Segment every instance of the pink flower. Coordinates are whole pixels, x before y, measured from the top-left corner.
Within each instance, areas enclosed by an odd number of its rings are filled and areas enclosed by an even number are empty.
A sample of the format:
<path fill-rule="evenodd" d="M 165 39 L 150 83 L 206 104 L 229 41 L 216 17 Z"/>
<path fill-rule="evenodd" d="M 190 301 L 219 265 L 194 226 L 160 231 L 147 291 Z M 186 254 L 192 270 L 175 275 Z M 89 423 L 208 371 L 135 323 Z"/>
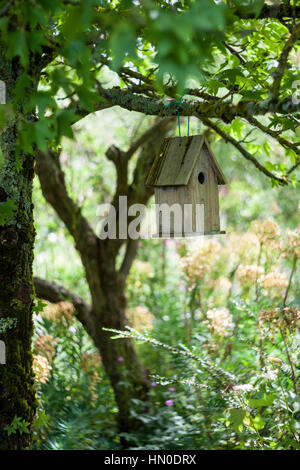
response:
<path fill-rule="evenodd" d="M 117 360 L 119 362 L 123 362 L 124 360 L 125 359 L 121 356 L 119 356 Z"/>
<path fill-rule="evenodd" d="M 175 390 L 175 388 L 173 387 L 169 387 L 168 390 L 172 392 L 176 391 Z"/>
<path fill-rule="evenodd" d="M 157 385 L 158 384 L 154 382 L 151 384 L 152 387 L 156 387 Z"/>
<path fill-rule="evenodd" d="M 166 406 L 173 406 L 173 402 L 174 404 L 173 400 L 168 400 L 165 402 Z"/>

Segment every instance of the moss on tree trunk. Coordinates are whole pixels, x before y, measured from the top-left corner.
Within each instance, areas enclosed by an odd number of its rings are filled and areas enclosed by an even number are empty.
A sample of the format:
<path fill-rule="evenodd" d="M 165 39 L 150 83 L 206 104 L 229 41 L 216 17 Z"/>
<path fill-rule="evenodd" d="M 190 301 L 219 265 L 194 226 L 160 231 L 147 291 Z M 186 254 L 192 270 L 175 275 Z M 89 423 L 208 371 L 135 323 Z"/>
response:
<path fill-rule="evenodd" d="M 31 340 L 33 327 L 32 320 L 33 296 L 32 262 L 35 233 L 32 212 L 32 183 L 34 172 L 33 166 L 34 162 L 33 157 L 23 154 L 18 155 L 19 165 L 16 165 L 16 152 L 17 124 L 15 119 L 11 118 L 1 130 L 0 141 L 1 148 L 4 159 L 0 171 L 0 201 L 2 205 L 8 201 L 13 201 L 15 205 L 15 211 L 8 216 L 0 227 L 0 340 L 5 343 L 6 353 L 6 364 L 0 364 L 0 450 L 7 449 L 22 449 L 31 445 L 31 425 L 36 411 L 36 400 L 32 368 Z M 1 79 L 6 82 L 7 96 L 7 102 L 11 99 L 19 72 L 12 63 L 8 64 L 1 60 L 0 71 Z M 10 425 L 16 416 L 28 424 L 28 433 L 15 432 L 10 434 L 4 429 Z M 9 327 L 9 319 L 13 319 Z"/>

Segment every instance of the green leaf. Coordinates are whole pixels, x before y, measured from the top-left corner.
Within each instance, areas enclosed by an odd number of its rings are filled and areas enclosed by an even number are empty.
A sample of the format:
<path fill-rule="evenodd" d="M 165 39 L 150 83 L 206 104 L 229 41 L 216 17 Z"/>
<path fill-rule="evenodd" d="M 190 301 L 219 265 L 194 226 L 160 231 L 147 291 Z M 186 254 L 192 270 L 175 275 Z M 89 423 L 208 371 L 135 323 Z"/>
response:
<path fill-rule="evenodd" d="M 253 398 L 248 399 L 247 404 L 251 407 L 259 408 L 271 405 L 273 402 L 275 398 L 273 394 L 264 394 L 262 398 Z"/>
<path fill-rule="evenodd" d="M 56 102 L 54 98 L 52 96 L 50 92 L 40 91 L 39 91 L 35 94 L 34 94 L 31 100 L 29 108 L 30 107 L 37 107 L 38 109 L 40 119 L 41 118 L 43 117 L 46 110 L 54 110 L 56 107 Z"/>
<path fill-rule="evenodd" d="M 229 415 L 229 419 L 228 419 L 232 424 L 233 429 L 237 432 L 242 432 L 243 426 L 243 421 L 246 415 L 246 411 L 244 409 L 240 408 L 233 408 L 232 410 L 231 408 Z"/>
<path fill-rule="evenodd" d="M 11 33 L 9 33 L 9 46 L 8 55 L 12 58 L 18 56 L 20 57 L 20 61 L 23 66 L 26 67 L 28 63 L 28 55 L 29 53 L 28 48 L 26 42 L 26 34 L 24 30 L 20 29 L 19 31 L 15 31 Z"/>
<path fill-rule="evenodd" d="M 267 170 L 271 172 L 276 169 L 276 165 L 268 161 L 268 162 L 265 163 L 265 166 Z"/>
<path fill-rule="evenodd" d="M 253 418 L 251 418 L 249 414 L 248 412 L 244 420 L 244 424 L 245 424 L 251 429 L 258 431 L 264 428 L 265 426 L 265 422 L 262 417 L 258 414 Z"/>
<path fill-rule="evenodd" d="M 29 433 L 29 429 L 28 428 L 30 425 L 31 424 L 23 420 L 22 421 L 20 417 L 15 416 L 12 421 L 11 424 L 4 427 L 4 430 L 6 430 L 8 435 L 9 436 L 18 432 L 21 434 L 25 433 Z"/>
<path fill-rule="evenodd" d="M 59 142 L 61 137 L 64 136 L 69 137 L 67 138 L 73 139 L 74 135 L 73 136 L 73 131 L 71 126 L 74 118 L 73 112 L 65 112 L 57 116 L 57 145 Z"/>
<path fill-rule="evenodd" d="M 216 79 L 217 78 L 221 80 L 229 80 L 230 84 L 232 84 L 236 83 L 237 79 L 237 77 L 244 77 L 243 73 L 240 67 L 235 67 L 231 69 L 226 69 L 216 75 Z"/>
<path fill-rule="evenodd" d="M 36 429 L 40 429 L 41 427 L 46 425 L 50 419 L 48 415 L 46 415 L 45 410 L 43 410 L 38 412 L 37 417 L 35 420 L 34 425 Z"/>
<path fill-rule="evenodd" d="M 12 218 L 17 207 L 13 199 L 8 200 L 8 201 L 0 203 L 0 227 L 1 225 L 3 226 L 4 225 Z"/>
<path fill-rule="evenodd" d="M 221 82 L 217 80 L 213 79 L 212 79 L 207 82 L 208 91 L 215 95 L 218 93 L 219 88 L 223 88 L 224 86 L 225 85 Z"/>
<path fill-rule="evenodd" d="M 112 67 L 115 71 L 119 68 L 126 54 L 130 57 L 135 56 L 136 37 L 135 36 L 134 31 L 131 25 L 122 21 L 114 30 L 111 36 L 110 45 L 113 55 Z"/>
<path fill-rule="evenodd" d="M 10 104 L 1 104 L 0 107 L 0 128 L 3 128 L 8 121 L 14 116 L 13 106 Z"/>

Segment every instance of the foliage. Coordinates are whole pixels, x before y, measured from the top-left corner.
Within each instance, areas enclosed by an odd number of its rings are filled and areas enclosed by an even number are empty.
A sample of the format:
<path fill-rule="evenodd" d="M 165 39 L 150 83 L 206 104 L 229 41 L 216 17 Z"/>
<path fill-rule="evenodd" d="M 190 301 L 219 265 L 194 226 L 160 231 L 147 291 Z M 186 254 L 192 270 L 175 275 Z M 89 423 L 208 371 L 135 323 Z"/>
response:
<path fill-rule="evenodd" d="M 45 153 L 49 147 L 56 149 L 64 137 L 73 138 L 72 125 L 88 114 L 116 104 L 153 115 L 177 114 L 177 105 L 172 101 L 157 107 L 157 102 L 167 96 L 173 98 L 187 88 L 189 99 L 179 107 L 184 115 L 196 116 L 207 126 L 213 129 L 240 150 L 246 159 L 252 154 L 252 163 L 272 179 L 274 184 L 296 183 L 295 172 L 300 152 L 297 141 L 298 121 L 294 115 L 298 110 L 291 100 L 299 76 L 298 63 L 298 25 L 293 23 L 292 18 L 298 11 L 293 2 L 282 2 L 288 11 L 284 16 L 278 7 L 273 16 L 268 11 L 268 3 L 258 0 L 229 2 L 208 0 L 194 1 L 186 0 L 177 2 L 153 0 L 138 2 L 131 0 L 109 1 L 101 0 L 75 1 L 55 0 L 51 2 L 40 0 L 16 1 L 9 5 L 0 19 L 1 43 L 7 60 L 17 59 L 22 67 L 13 95 L 1 114 L 4 125 L 14 116 L 18 123 L 18 151 L 34 152 L 36 147 Z M 273 144 L 265 141 L 268 134 L 280 148 L 277 158 L 272 151 Z M 209 121 L 208 117 L 221 119 L 221 126 Z M 264 140 L 264 144 L 259 146 L 254 136 Z M 232 103 L 239 104 L 239 108 L 233 110 Z"/>
<path fill-rule="evenodd" d="M 292 268 L 293 256 L 297 246 L 287 227 L 295 234 L 299 218 L 298 205 L 293 188 L 270 189 L 265 186 L 264 178 L 245 173 L 243 164 L 237 164 L 235 152 L 228 154 L 228 147 L 219 141 L 214 144 L 214 149 L 230 182 L 226 192 L 221 191 L 221 214 L 228 233 L 223 238 L 185 243 L 168 240 L 144 240 L 140 243 L 138 259 L 133 265 L 127 282 L 128 316 L 141 335 L 145 326 L 148 330 L 147 337 L 180 350 L 174 355 L 170 349 L 155 348 L 147 341 L 138 345 L 139 355 L 153 375 L 150 397 L 151 407 L 146 409 L 143 403 L 133 403 L 132 412 L 144 424 L 141 432 L 127 436 L 133 448 L 154 449 L 215 449 L 252 448 L 288 449 L 297 447 L 291 429 L 298 435 L 299 405 L 294 390 L 290 365 L 281 333 L 269 331 L 272 323 L 258 324 L 259 312 L 279 305 Z M 43 337 L 50 334 L 56 351 L 48 381 L 39 385 L 41 404 L 49 419 L 39 436 L 41 448 L 118 448 L 121 438 L 115 424 L 116 409 L 111 389 L 101 365 L 98 372 L 103 381 L 96 383 L 96 400 L 92 402 L 91 385 L 93 378 L 82 370 L 82 355 L 96 352 L 81 326 L 68 315 L 64 318 L 59 305 L 40 313 L 36 335 Z M 76 133 L 76 143 L 65 141 L 62 159 L 69 191 L 83 203 L 83 212 L 94 227 L 99 223 L 94 207 L 101 201 L 109 201 L 114 190 L 109 183 L 114 174 L 111 163 L 100 157 L 105 152 L 106 138 L 123 148 L 139 126 L 139 117 L 108 110 L 103 113 L 103 123 L 108 135 L 99 134 L 96 118 L 89 119 Z M 40 276 L 61 281 L 88 301 L 89 296 L 81 267 L 69 236 L 55 214 L 43 201 L 36 183 L 35 200 L 38 235 L 36 250 L 35 272 Z M 234 325 L 225 336 L 219 336 L 212 326 L 215 316 L 205 318 L 208 311 L 218 311 L 227 307 Z M 222 379 L 222 388 L 209 369 L 202 369 L 199 362 L 181 354 L 185 350 L 231 375 L 229 379 Z M 296 371 L 299 363 L 295 333 L 284 329 L 283 334 Z M 299 274 L 295 271 L 286 306 L 299 306 Z M 256 299 L 255 275 L 261 241 L 262 249 L 258 282 L 258 303 Z M 230 385 L 253 385 L 252 391 L 232 390 Z M 275 285 L 264 286 L 270 272 L 283 275 L 274 277 Z M 264 371 L 260 362 L 260 332 L 263 336 Z M 98 407 L 102 410 L 101 419 L 97 418 Z M 265 423 L 263 429 L 255 429 L 262 426 L 258 414 Z M 73 346 L 78 353 L 73 352 L 72 342 L 84 347 Z M 198 124 L 191 119 L 192 130 Z M 251 277 L 243 276 L 248 268 Z M 264 399 L 269 404 L 261 407 Z"/>
<path fill-rule="evenodd" d="M 130 336 L 141 341 L 138 352 L 151 371 L 152 381 L 149 410 L 143 403 L 133 403 L 132 412 L 143 424 L 141 432 L 124 436 L 131 441 L 131 448 L 156 449 L 294 449 L 299 447 L 299 404 L 295 389 L 298 363 L 295 324 L 290 323 L 293 305 L 299 322 L 298 275 L 295 271 L 288 292 L 284 323 L 274 323 L 272 312 L 278 307 L 280 313 L 292 266 L 293 255 L 298 253 L 299 234 L 296 230 L 283 233 L 274 221 L 254 221 L 245 234 L 231 233 L 224 238 L 190 242 L 147 240 L 141 245 L 139 259 L 134 264 L 128 282 L 127 291 L 131 320 L 140 331 L 132 330 L 117 333 L 124 337 Z M 56 448 L 73 448 L 78 445 L 76 423 L 73 432 L 66 437 L 70 418 L 77 419 L 79 409 L 66 405 L 65 383 L 70 371 L 59 353 L 53 364 L 52 374 L 63 375 L 63 384 L 50 378 L 46 384 L 40 386 L 43 393 L 42 402 L 48 404 L 51 422 L 56 413 L 54 409 L 60 410 L 61 422 L 56 431 L 54 444 L 51 436 L 53 431 L 46 431 L 41 446 Z M 115 447 L 113 438 L 118 440 L 123 436 L 111 433 L 105 445 L 93 436 L 88 440 L 86 433 L 95 419 L 94 411 L 108 396 L 109 386 L 105 390 L 103 381 L 97 385 L 98 395 L 94 404 L 85 380 L 81 387 L 76 379 L 79 394 L 90 397 L 81 402 L 92 421 L 85 421 L 85 432 L 81 428 L 82 445 L 90 448 Z M 62 348 L 71 361 L 69 348 L 78 348 L 68 341 L 68 334 L 57 314 L 54 324 L 46 310 L 42 314 L 43 335 L 52 334 L 52 345 L 59 331 Z M 83 373 L 80 366 L 85 348 L 78 350 L 77 357 L 72 363 L 79 377 Z M 142 308 L 143 313 L 151 312 L 145 332 L 138 316 Z M 75 344 L 84 333 L 76 322 Z M 62 387 L 64 394 L 56 394 Z M 107 433 L 101 424 L 101 433 Z M 55 386 L 55 395 L 50 390 Z"/>
<path fill-rule="evenodd" d="M 19 432 L 21 434 L 25 433 L 29 433 L 28 427 L 31 424 L 26 422 L 20 418 L 16 416 L 15 416 L 13 420 L 10 425 L 8 425 L 4 428 L 7 432 L 9 437 L 12 434 Z"/>
<path fill-rule="evenodd" d="M 0 203 L 0 226 L 3 225 L 7 224 L 16 209 L 16 206 L 13 200 L 7 200 L 9 201 Z"/>
<path fill-rule="evenodd" d="M 232 235 L 233 240 L 221 243 L 217 240 L 193 243 L 190 247 L 182 243 L 176 243 L 185 275 L 185 316 L 180 312 L 181 324 L 185 329 L 185 342 L 176 347 L 169 345 L 155 339 L 155 334 L 161 336 L 159 327 L 150 335 L 149 331 L 142 333 L 128 327 L 127 331 L 109 330 L 116 333 L 115 338 L 134 338 L 142 343 L 165 349 L 167 358 L 171 353 L 170 363 L 157 365 L 159 374 L 152 377 L 155 383 L 174 391 L 170 405 L 175 407 L 170 424 L 178 411 L 190 433 L 202 421 L 202 432 L 208 440 L 194 440 L 200 448 L 260 449 L 299 449 L 299 402 L 297 396 L 298 377 L 297 366 L 299 359 L 297 355 L 298 342 L 295 329 L 300 322 L 299 297 L 294 299 L 298 307 L 282 306 L 282 301 L 291 286 L 286 277 L 283 286 L 281 277 L 276 275 L 275 268 L 284 267 L 285 248 L 279 239 L 279 228 L 275 223 L 258 221 L 252 224 L 252 230 L 242 236 Z M 134 442 L 148 442 L 152 431 L 153 418 L 142 416 L 141 421 L 150 425 L 145 441 L 134 438 Z M 276 321 L 272 313 L 277 305 L 281 306 L 278 310 L 280 321 Z M 228 305 L 227 314 L 233 321 L 229 323 L 223 313 L 224 303 Z M 294 249 L 299 254 L 299 231 Z M 257 277 L 258 266 L 261 262 L 263 276 Z M 178 448 L 187 445 L 184 434 Z M 174 329 L 175 311 L 169 319 Z M 247 265 L 247 276 L 240 274 Z M 153 371 L 153 352 L 149 361 Z M 271 283 L 266 286 L 265 279 L 272 279 Z M 160 375 L 165 371 L 169 371 L 168 377 Z M 252 259 L 253 265 L 242 264 Z M 209 315 L 214 305 L 214 315 Z M 263 255 L 259 250 L 263 244 Z M 149 346 L 145 355 L 149 357 Z M 196 419 L 197 424 L 190 423 Z M 232 255 L 228 256 L 227 248 Z"/>
<path fill-rule="evenodd" d="M 227 1 L 93 0 L 33 0 L 8 2 L 4 0 L 0 11 L 1 72 L 7 77 L 8 103 L 0 108 L 0 123 L 4 130 L 13 122 L 16 141 L 15 170 L 21 172 L 20 154 L 60 153 L 70 195 L 77 198 L 86 217 L 94 227 L 99 222 L 94 209 L 98 203 L 111 200 L 114 189 L 115 168 L 101 157 L 110 141 L 129 147 L 128 130 L 133 137 L 140 134 L 139 122 L 134 114 L 135 128 L 125 110 L 121 117 L 127 122 L 116 126 L 117 111 L 106 109 L 116 106 L 154 116 L 191 116 L 197 131 L 214 130 L 208 134 L 230 178 L 230 188 L 221 195 L 221 207 L 231 236 L 222 241 L 213 240 L 201 247 L 149 240 L 140 245 L 139 263 L 134 265 L 127 283 L 128 316 L 135 327 L 152 329 L 151 335 L 138 333 L 140 355 L 155 376 L 148 409 L 141 403 L 132 403 L 132 412 L 144 425 L 141 432 L 127 436 L 135 448 L 238 448 L 288 449 L 298 447 L 299 402 L 296 397 L 298 364 L 295 329 L 299 310 L 299 294 L 296 290 L 298 255 L 283 245 L 290 236 L 279 234 L 274 222 L 294 230 L 299 220 L 295 190 L 299 169 L 299 104 L 293 95 L 299 75 L 299 44 L 298 1 L 281 2 L 275 15 L 269 12 L 269 3 L 258 0 Z M 73 308 L 66 302 L 35 310 L 36 329 L 34 366 L 41 409 L 36 423 L 35 447 L 50 449 L 75 448 L 118 448 L 122 437 L 117 431 L 115 401 L 99 356 L 83 328 L 75 321 Z M 35 271 L 44 277 L 63 281 L 86 300 L 90 300 L 82 266 L 68 233 L 50 208 L 46 209 L 36 181 L 35 196 L 38 234 L 36 252 Z M 14 174 L 7 165 L 8 146 L 5 138 L 1 151 L 0 177 L 7 171 L 13 190 L 1 193 L 0 225 L 9 224 L 18 208 L 13 198 Z M 17 416 L 7 430 L 26 432 Z M 250 222 L 272 218 L 272 222 L 262 223 L 250 230 Z M 174 100 L 186 90 L 185 99 L 180 103 Z M 76 136 L 81 146 L 75 149 L 72 139 Z M 159 352 L 152 348 L 152 342 L 164 348 Z M 88 116 L 101 110 L 101 118 Z M 94 133 L 92 138 L 87 129 L 90 123 Z M 266 176 L 271 180 L 272 189 L 266 183 Z"/>
<path fill-rule="evenodd" d="M 37 382 L 37 391 L 40 401 L 40 408 L 37 420 L 35 424 L 35 435 L 34 448 L 47 449 L 85 449 L 117 447 L 119 443 L 115 440 L 116 430 L 116 424 L 114 420 L 117 410 L 113 401 L 112 394 L 107 378 L 103 376 L 100 360 L 83 329 L 75 320 L 68 304 L 63 302 L 56 306 L 47 305 L 42 313 L 36 317 L 36 338 L 34 346 L 35 358 L 39 360 L 40 369 L 35 369 Z"/>
<path fill-rule="evenodd" d="M 5 331 L 12 328 L 16 325 L 17 321 L 17 319 L 15 318 L 0 318 L 0 332 L 1 334 L 5 333 Z"/>

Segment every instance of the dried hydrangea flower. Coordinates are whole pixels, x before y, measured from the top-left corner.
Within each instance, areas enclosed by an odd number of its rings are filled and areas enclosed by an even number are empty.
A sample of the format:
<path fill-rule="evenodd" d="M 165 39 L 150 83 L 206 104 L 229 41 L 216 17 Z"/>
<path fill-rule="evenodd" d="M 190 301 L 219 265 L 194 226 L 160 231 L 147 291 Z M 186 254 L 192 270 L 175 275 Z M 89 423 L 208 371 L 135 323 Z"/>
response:
<path fill-rule="evenodd" d="M 56 348 L 58 341 L 58 339 L 53 337 L 52 335 L 47 334 L 45 335 L 39 336 L 35 341 L 34 346 L 34 350 L 35 350 L 37 354 L 44 356 L 47 358 L 50 364 L 52 363 L 54 358 L 56 354 Z"/>
<path fill-rule="evenodd" d="M 287 329 L 291 332 L 295 331 L 299 327 L 300 321 L 300 311 L 296 305 L 291 307 L 287 307 L 283 309 L 273 307 L 260 310 L 258 314 L 260 322 L 264 324 L 269 331 L 274 334 L 278 331 Z"/>
<path fill-rule="evenodd" d="M 257 279 L 258 278 L 262 275 L 264 271 L 262 267 L 258 267 L 257 265 L 245 265 L 241 264 L 238 268 L 236 274 L 239 281 L 241 285 L 246 286 L 254 285 Z"/>
<path fill-rule="evenodd" d="M 154 317 L 148 309 L 144 306 L 139 306 L 135 307 L 129 308 L 126 311 L 126 316 L 132 326 L 137 330 L 145 329 L 145 328 L 150 330 L 153 329 L 154 319 Z"/>
<path fill-rule="evenodd" d="M 281 232 L 279 227 L 277 223 L 273 221 L 269 220 L 265 221 L 261 220 L 257 220 L 251 223 L 251 231 L 256 234 L 260 242 L 261 243 L 265 244 L 276 239 L 280 236 Z"/>
<path fill-rule="evenodd" d="M 262 286 L 265 291 L 265 294 L 268 294 L 270 290 L 274 289 L 278 290 L 280 294 L 284 294 L 283 293 L 285 289 L 288 285 L 288 278 L 286 273 L 282 273 L 274 271 L 272 271 L 262 276 L 258 279 L 258 283 Z"/>
<path fill-rule="evenodd" d="M 46 384 L 49 379 L 52 367 L 49 363 L 48 359 L 44 356 L 37 354 L 38 355 L 33 355 L 33 370 L 35 377 L 36 381 L 40 384 Z"/>
<path fill-rule="evenodd" d="M 214 308 L 207 311 L 206 315 L 208 319 L 207 326 L 212 332 L 218 336 L 222 337 L 229 336 L 230 332 L 234 325 L 232 316 L 227 308 Z"/>
<path fill-rule="evenodd" d="M 43 311 L 42 316 L 43 317 L 56 323 L 64 321 L 68 324 L 72 323 L 75 318 L 75 310 L 74 305 L 70 302 L 66 301 L 62 301 L 55 304 L 49 303 L 46 306 Z"/>

